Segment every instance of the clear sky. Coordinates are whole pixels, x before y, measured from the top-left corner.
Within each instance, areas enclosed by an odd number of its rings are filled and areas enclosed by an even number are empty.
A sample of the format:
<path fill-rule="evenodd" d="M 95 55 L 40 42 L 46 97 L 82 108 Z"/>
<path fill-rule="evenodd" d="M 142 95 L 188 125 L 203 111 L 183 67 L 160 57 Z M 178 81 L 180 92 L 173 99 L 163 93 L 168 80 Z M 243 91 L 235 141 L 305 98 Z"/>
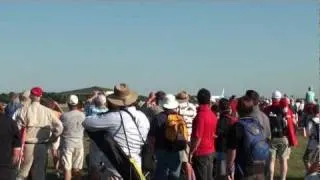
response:
<path fill-rule="evenodd" d="M 186 90 L 194 94 L 201 86 L 210 89 L 215 95 L 220 94 L 223 86 L 228 94 L 243 94 L 244 90 L 250 88 L 256 89 L 262 94 L 269 95 L 275 88 L 288 93 L 302 95 L 310 84 L 318 88 L 318 51 L 319 41 L 317 7 L 316 1 L 306 1 L 293 3 L 283 2 L 256 3 L 252 2 L 231 3 L 213 2 L 173 2 L 165 1 L 161 3 L 148 3 L 128 2 L 116 3 L 97 1 L 82 3 L 72 3 L 50 4 L 46 3 L 20 4 L 8 4 L 0 6 L 0 71 L 3 77 L 0 82 L 0 92 L 12 90 L 17 91 L 37 85 L 41 86 L 48 91 L 60 91 L 97 85 L 111 88 L 116 82 L 124 82 L 140 93 L 146 93 L 153 90 L 162 89 L 168 92 L 175 93 L 180 90 Z"/>

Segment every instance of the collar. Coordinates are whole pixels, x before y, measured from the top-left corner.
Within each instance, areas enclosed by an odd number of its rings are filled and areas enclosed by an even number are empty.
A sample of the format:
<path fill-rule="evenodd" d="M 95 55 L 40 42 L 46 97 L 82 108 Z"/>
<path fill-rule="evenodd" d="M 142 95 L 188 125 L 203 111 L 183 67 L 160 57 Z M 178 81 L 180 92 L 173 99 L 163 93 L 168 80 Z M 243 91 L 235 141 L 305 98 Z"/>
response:
<path fill-rule="evenodd" d="M 188 107 L 189 103 L 187 102 L 183 102 L 179 104 L 180 109 L 181 108 L 184 108 Z"/>
<path fill-rule="evenodd" d="M 210 104 L 201 104 L 203 105 L 199 105 L 198 109 L 201 110 L 211 110 L 210 106 L 208 105 Z"/>

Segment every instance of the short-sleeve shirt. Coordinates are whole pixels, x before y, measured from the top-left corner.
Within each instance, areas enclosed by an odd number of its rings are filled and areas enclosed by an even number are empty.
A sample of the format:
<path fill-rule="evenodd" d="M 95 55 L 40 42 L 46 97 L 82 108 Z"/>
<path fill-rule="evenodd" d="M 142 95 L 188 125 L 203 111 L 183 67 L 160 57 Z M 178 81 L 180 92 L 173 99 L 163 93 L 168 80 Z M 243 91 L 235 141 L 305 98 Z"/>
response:
<path fill-rule="evenodd" d="M 201 139 L 201 141 L 198 147 L 195 152 L 195 156 L 201 156 L 208 155 L 214 152 L 215 152 L 215 143 L 216 133 L 217 119 L 216 115 L 212 112 L 209 106 L 210 105 L 200 105 L 198 108 L 197 115 L 193 121 L 191 138 Z"/>
<path fill-rule="evenodd" d="M 317 135 L 317 129 L 316 124 L 320 123 L 319 118 L 313 118 L 312 120 L 308 122 L 307 129 L 307 133 L 309 136 L 308 144 L 307 147 L 309 150 L 313 150 L 317 148 L 318 144 L 317 140 L 313 137 L 316 137 Z"/>
<path fill-rule="evenodd" d="M 67 112 L 63 114 L 62 113 L 61 119 L 64 129 L 62 134 L 61 137 L 61 145 L 62 147 L 75 148 L 82 148 L 83 146 L 83 141 L 84 129 L 82 125 L 83 121 L 85 120 L 85 116 L 83 112 L 76 110 L 72 110 L 74 111 Z"/>

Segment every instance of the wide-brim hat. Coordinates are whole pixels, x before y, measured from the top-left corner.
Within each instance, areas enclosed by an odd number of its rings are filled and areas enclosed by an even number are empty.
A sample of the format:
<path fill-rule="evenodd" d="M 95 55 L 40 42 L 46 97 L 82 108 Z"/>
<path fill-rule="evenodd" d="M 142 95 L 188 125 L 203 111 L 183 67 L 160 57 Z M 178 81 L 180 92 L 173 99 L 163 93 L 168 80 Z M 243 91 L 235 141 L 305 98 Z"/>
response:
<path fill-rule="evenodd" d="M 135 92 L 130 90 L 126 83 L 122 83 L 120 84 L 115 86 L 114 89 L 114 93 L 112 94 L 107 97 L 108 102 L 114 105 L 119 106 L 127 106 L 131 105 L 136 102 L 138 98 L 138 94 Z"/>
<path fill-rule="evenodd" d="M 179 103 L 176 99 L 174 95 L 170 94 L 167 94 L 162 102 L 162 104 L 161 102 L 163 108 L 171 110 L 174 109 L 178 108 L 179 104 Z"/>

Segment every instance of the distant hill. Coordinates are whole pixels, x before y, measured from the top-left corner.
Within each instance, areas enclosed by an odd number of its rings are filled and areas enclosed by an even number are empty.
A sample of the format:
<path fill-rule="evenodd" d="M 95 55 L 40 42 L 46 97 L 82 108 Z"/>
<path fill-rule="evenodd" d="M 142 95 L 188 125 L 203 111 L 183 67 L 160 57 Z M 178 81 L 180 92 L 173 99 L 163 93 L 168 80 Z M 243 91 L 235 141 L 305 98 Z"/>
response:
<path fill-rule="evenodd" d="M 78 89 L 68 91 L 58 92 L 44 92 L 43 97 L 45 99 L 51 99 L 61 104 L 66 102 L 69 95 L 74 94 L 78 96 L 80 101 L 84 101 L 95 91 L 101 91 L 105 92 L 108 91 L 112 91 L 114 90 L 110 88 L 106 88 L 97 86 L 93 86 L 93 87 Z M 9 98 L 8 94 L 4 93 L 0 94 L 0 102 L 8 103 L 9 102 Z M 147 97 L 143 96 L 139 96 L 138 100 L 140 100 L 144 101 Z"/>
<path fill-rule="evenodd" d="M 87 88 L 72 90 L 70 91 L 60 92 L 56 94 L 65 95 L 75 94 L 78 95 L 88 95 L 95 91 L 104 91 L 102 92 L 108 91 L 112 91 L 113 89 L 96 86 L 94 86 L 92 87 Z"/>

